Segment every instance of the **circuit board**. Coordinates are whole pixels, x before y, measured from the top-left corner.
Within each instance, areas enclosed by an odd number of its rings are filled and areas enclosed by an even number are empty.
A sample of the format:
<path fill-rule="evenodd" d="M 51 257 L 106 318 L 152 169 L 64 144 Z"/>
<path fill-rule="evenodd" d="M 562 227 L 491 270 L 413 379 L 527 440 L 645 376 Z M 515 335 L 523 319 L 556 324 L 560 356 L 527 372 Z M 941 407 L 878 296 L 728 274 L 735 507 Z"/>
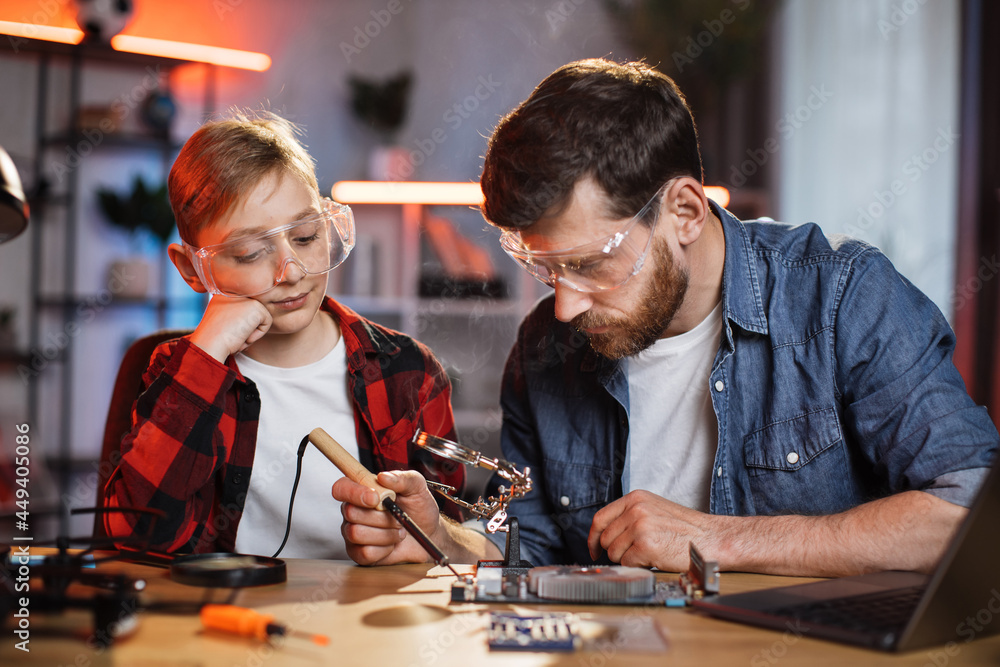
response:
<path fill-rule="evenodd" d="M 479 565 L 475 575 L 467 576 L 452 585 L 451 598 L 452 603 L 590 604 L 624 606 L 650 606 L 683 607 L 690 605 L 694 598 L 719 592 L 719 564 L 713 561 L 704 561 L 695 547 L 690 545 L 691 568 L 673 581 L 657 579 L 653 572 L 644 569 L 615 566 L 562 566 L 538 568 L 519 568 Z"/>

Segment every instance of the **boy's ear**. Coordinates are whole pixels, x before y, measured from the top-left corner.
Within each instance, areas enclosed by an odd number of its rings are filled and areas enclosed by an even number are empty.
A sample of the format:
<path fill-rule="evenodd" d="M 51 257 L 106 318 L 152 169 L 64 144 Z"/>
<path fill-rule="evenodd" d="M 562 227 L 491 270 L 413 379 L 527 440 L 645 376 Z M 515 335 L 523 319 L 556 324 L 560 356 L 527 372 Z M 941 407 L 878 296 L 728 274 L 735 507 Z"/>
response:
<path fill-rule="evenodd" d="M 168 254 L 171 260 L 187 284 L 195 291 L 201 293 L 205 293 L 208 291 L 201 281 L 189 256 L 185 250 L 180 244 L 173 243 L 168 246 Z"/>

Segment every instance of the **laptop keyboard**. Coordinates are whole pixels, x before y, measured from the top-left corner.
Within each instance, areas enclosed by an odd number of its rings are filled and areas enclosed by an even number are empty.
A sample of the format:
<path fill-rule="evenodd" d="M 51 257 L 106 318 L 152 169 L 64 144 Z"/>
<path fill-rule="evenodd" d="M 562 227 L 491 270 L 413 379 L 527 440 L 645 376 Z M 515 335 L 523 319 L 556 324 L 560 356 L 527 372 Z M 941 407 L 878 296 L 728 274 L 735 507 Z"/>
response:
<path fill-rule="evenodd" d="M 915 587 L 813 602 L 789 606 L 771 610 L 773 614 L 820 625 L 833 626 L 849 630 L 875 632 L 901 631 L 912 616 L 916 606 L 924 591 L 924 587 Z"/>

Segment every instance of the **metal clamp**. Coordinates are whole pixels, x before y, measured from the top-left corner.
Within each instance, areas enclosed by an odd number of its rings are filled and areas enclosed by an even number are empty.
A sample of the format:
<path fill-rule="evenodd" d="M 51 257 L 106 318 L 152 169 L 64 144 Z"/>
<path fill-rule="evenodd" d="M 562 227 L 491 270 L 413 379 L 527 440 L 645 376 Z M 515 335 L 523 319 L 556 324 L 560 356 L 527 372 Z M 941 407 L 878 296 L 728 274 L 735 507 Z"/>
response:
<path fill-rule="evenodd" d="M 470 503 L 459 498 L 455 487 L 430 481 L 427 482 L 429 488 L 450 501 L 464 508 L 477 517 L 487 520 L 487 532 L 506 531 L 507 507 L 512 500 L 522 497 L 532 490 L 532 483 L 529 476 L 530 468 L 526 467 L 521 472 L 513 464 L 501 459 L 487 457 L 476 451 L 452 441 L 429 434 L 423 431 L 416 431 L 412 440 L 414 444 L 444 459 L 489 470 L 510 483 L 509 487 L 502 485 L 498 489 L 499 497 L 493 496 Z"/>

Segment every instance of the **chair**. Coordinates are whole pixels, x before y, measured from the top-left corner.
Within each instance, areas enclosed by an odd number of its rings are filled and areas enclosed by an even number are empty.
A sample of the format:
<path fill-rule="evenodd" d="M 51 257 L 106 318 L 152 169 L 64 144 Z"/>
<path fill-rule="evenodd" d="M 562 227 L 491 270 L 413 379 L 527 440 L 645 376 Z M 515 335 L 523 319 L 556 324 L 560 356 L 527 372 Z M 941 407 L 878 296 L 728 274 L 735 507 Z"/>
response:
<path fill-rule="evenodd" d="M 119 459 L 121 438 L 131 430 L 131 412 L 134 402 L 141 392 L 141 378 L 148 366 L 153 350 L 163 342 L 189 334 L 192 330 L 162 330 L 137 339 L 128 348 L 119 367 L 107 416 L 98 471 L 96 505 L 97 509 L 103 507 L 105 486 L 115 468 Z M 96 513 L 94 522 L 93 535 L 95 539 L 108 537 L 103 522 L 103 515 Z"/>

